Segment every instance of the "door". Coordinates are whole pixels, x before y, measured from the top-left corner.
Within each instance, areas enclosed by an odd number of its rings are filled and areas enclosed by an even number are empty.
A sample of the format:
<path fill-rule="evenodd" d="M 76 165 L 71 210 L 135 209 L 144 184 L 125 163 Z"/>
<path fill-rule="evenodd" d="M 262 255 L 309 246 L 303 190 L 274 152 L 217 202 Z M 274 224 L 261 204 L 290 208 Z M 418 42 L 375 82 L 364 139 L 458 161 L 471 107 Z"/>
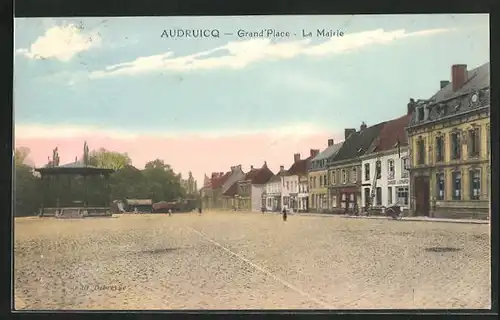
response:
<path fill-rule="evenodd" d="M 429 216 L 429 177 L 415 177 L 415 186 L 414 190 L 415 194 L 415 211 L 416 215 Z"/>

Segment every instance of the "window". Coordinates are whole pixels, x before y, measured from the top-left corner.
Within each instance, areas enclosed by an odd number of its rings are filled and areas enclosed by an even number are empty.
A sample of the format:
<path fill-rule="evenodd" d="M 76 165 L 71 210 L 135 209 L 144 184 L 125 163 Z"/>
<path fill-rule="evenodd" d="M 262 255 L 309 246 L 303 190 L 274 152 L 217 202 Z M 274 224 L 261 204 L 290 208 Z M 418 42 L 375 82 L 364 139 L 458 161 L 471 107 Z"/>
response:
<path fill-rule="evenodd" d="M 452 176 L 453 182 L 453 192 L 452 199 L 455 200 L 461 200 L 461 190 L 462 180 L 461 173 L 459 172 L 453 172 Z"/>
<path fill-rule="evenodd" d="M 331 184 L 334 184 L 332 185 L 336 184 L 336 173 L 337 172 L 333 171 L 331 173 Z"/>
<path fill-rule="evenodd" d="M 376 175 L 377 179 L 380 179 L 381 177 L 381 162 L 382 161 L 378 160 L 376 162 Z"/>
<path fill-rule="evenodd" d="M 327 178 L 329 177 L 325 174 L 323 178 L 324 182 L 324 185 L 327 186 L 328 182 Z"/>
<path fill-rule="evenodd" d="M 443 162 L 444 160 L 444 143 L 443 136 L 438 136 L 437 138 L 436 136 L 435 151 L 436 162 Z"/>
<path fill-rule="evenodd" d="M 289 190 L 289 183 L 287 180 L 286 185 L 286 189 Z"/>
<path fill-rule="evenodd" d="M 357 182 L 357 170 L 356 168 L 352 168 L 352 182 L 355 183 Z"/>
<path fill-rule="evenodd" d="M 346 195 L 347 194 L 343 193 L 341 199 L 341 207 L 344 208 L 346 207 Z"/>
<path fill-rule="evenodd" d="M 425 143 L 423 139 L 422 138 L 419 138 L 418 142 L 417 140 L 417 151 L 416 149 L 417 157 L 417 164 L 422 165 L 426 164 L 425 163 Z"/>
<path fill-rule="evenodd" d="M 401 205 L 407 206 L 409 197 L 408 199 L 409 194 L 408 191 L 408 187 L 398 187 L 397 190 L 397 202 Z"/>
<path fill-rule="evenodd" d="M 461 151 L 460 136 L 460 132 L 453 132 L 451 135 L 451 159 L 454 160 L 459 160 L 461 157 Z"/>
<path fill-rule="evenodd" d="M 388 187 L 388 205 L 391 205 L 393 202 L 393 198 L 392 187 Z"/>
<path fill-rule="evenodd" d="M 313 193 L 311 196 L 311 207 L 314 208 L 315 208 L 315 196 Z"/>
<path fill-rule="evenodd" d="M 376 190 L 376 205 L 380 206 L 382 203 L 382 189 L 381 187 L 377 187 Z"/>
<path fill-rule="evenodd" d="M 424 119 L 424 110 L 421 106 L 420 108 L 417 108 L 417 121 L 423 121 Z"/>
<path fill-rule="evenodd" d="M 480 189 L 481 183 L 481 174 L 480 170 L 476 169 L 470 171 L 470 199 L 473 200 L 478 200 L 480 199 L 481 187 Z"/>
<path fill-rule="evenodd" d="M 364 188 L 364 195 L 365 203 L 365 207 L 369 207 L 371 199 L 370 192 L 370 188 Z"/>
<path fill-rule="evenodd" d="M 313 177 L 310 177 L 310 188 L 313 188 Z"/>
<path fill-rule="evenodd" d="M 316 187 L 317 184 L 316 183 L 316 177 L 313 177 L 313 185 L 315 189 Z"/>
<path fill-rule="evenodd" d="M 334 196 L 331 196 L 331 204 L 333 208 L 336 208 L 337 206 L 337 199 L 336 195 L 332 195 Z"/>
<path fill-rule="evenodd" d="M 364 164 L 364 179 L 365 181 L 369 181 L 370 179 L 370 165 L 371 164 L 368 163 Z"/>
<path fill-rule="evenodd" d="M 320 188 L 323 184 L 323 176 L 319 176 L 319 180 Z"/>
<path fill-rule="evenodd" d="M 480 153 L 480 132 L 479 128 L 473 128 L 468 131 L 468 156 L 472 158 L 473 157 L 479 157 Z"/>
<path fill-rule="evenodd" d="M 395 170 L 394 161 L 393 159 L 389 159 L 388 162 L 388 179 L 394 179 L 395 175 Z"/>
<path fill-rule="evenodd" d="M 346 170 L 344 169 L 342 169 L 342 183 L 345 184 L 347 183 L 347 179 Z"/>
<path fill-rule="evenodd" d="M 405 157 L 406 158 L 402 158 L 402 170 L 401 177 L 403 178 L 407 178 L 409 173 L 408 168 L 409 170 L 409 159 Z"/>
<path fill-rule="evenodd" d="M 436 199 L 439 200 L 444 200 L 445 198 L 445 174 L 443 173 L 438 173 L 436 176 L 437 190 Z"/>

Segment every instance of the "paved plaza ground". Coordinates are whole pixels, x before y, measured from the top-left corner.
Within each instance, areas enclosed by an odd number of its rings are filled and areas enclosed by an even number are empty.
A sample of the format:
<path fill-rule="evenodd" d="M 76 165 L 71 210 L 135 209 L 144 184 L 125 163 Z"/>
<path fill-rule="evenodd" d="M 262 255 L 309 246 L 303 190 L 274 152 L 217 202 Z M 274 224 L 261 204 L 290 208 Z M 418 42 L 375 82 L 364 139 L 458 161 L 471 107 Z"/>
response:
<path fill-rule="evenodd" d="M 79 220 L 61 220 L 50 218 L 15 218 L 15 263 L 14 270 L 16 309 L 322 309 L 455 308 L 490 308 L 490 252 L 489 225 L 444 223 L 374 219 L 344 219 L 339 217 L 290 216 L 286 223 L 277 214 L 207 212 L 200 216 L 196 213 L 167 215 L 119 215 L 112 218 L 91 218 Z"/>

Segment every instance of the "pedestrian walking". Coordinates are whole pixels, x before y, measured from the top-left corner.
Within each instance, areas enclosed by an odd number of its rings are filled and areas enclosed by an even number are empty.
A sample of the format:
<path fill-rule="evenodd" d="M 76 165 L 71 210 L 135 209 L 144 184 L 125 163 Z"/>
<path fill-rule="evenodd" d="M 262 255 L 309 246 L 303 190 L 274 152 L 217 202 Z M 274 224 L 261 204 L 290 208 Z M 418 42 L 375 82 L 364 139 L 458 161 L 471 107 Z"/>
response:
<path fill-rule="evenodd" d="M 284 221 L 286 222 L 287 220 L 287 209 L 288 208 L 284 207 L 282 212 L 283 220 Z"/>
<path fill-rule="evenodd" d="M 169 216 L 172 216 L 172 209 L 169 209 L 168 214 L 169 212 Z"/>
<path fill-rule="evenodd" d="M 202 207 L 198 208 L 199 215 L 203 214 L 202 213 L 202 208 L 200 208 Z"/>

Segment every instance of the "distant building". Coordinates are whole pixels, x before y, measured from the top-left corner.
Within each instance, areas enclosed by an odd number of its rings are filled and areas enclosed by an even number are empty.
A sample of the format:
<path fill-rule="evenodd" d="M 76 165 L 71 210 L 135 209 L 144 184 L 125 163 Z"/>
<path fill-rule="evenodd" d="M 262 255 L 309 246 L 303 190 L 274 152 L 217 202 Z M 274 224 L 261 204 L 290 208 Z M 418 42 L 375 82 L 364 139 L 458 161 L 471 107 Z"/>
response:
<path fill-rule="evenodd" d="M 261 168 L 257 169 L 252 166 L 250 171 L 245 176 L 242 180 L 238 181 L 238 190 L 237 194 L 238 198 L 238 207 L 240 210 L 251 211 L 260 211 L 263 206 L 265 206 L 265 201 L 263 201 L 262 195 L 265 191 L 267 182 L 274 176 L 273 172 L 267 167 L 267 163 L 265 163 Z"/>
<path fill-rule="evenodd" d="M 285 166 L 280 166 L 280 171 L 269 180 L 266 185 L 266 210 L 271 211 L 280 211 L 282 208 L 282 190 L 283 186 L 282 186 L 284 182 L 283 177 L 288 174 L 284 167 Z"/>
<path fill-rule="evenodd" d="M 193 176 L 192 177 L 192 172 L 190 171 L 187 179 L 181 179 L 181 181 L 180 182 L 182 187 L 187 195 L 192 195 L 197 193 L 198 192 L 197 183 Z"/>
<path fill-rule="evenodd" d="M 372 144 L 366 154 L 360 157 L 361 161 L 361 176 L 362 190 L 361 195 L 362 199 L 361 203 L 364 208 L 375 208 L 383 206 L 386 207 L 395 203 L 399 204 L 403 210 L 409 210 L 409 170 L 408 145 L 406 131 L 411 115 L 407 114 L 394 120 L 387 121 L 381 131 L 379 136 Z"/>
<path fill-rule="evenodd" d="M 383 122 L 370 127 L 368 127 L 363 121 L 358 132 L 356 129 L 345 129 L 345 140 L 336 154 L 328 159 L 329 176 L 331 180 L 329 184 L 330 206 L 332 212 L 343 213 L 346 209 L 353 210 L 356 205 L 361 210 L 361 162 L 360 157 L 364 155 L 369 149 L 373 142 L 379 135 L 385 123 Z"/>
<path fill-rule="evenodd" d="M 410 101 L 409 107 L 413 115 L 407 130 L 411 157 L 410 178 L 412 187 L 410 206 L 413 214 L 437 217 L 460 218 L 488 218 L 491 189 L 490 122 L 490 63 L 486 63 L 472 70 L 467 70 L 467 66 L 463 64 L 451 66 L 451 81 L 441 81 L 438 92 L 428 100 Z"/>
<path fill-rule="evenodd" d="M 289 175 L 283 179 L 285 179 L 285 185 L 289 183 L 291 188 L 287 191 L 290 198 L 290 208 L 297 212 L 308 212 L 309 195 L 308 174 L 308 168 L 311 161 L 318 151 L 311 148 L 309 157 L 305 159 L 300 159 L 300 153 L 294 154 L 294 162 L 287 171 Z"/>

